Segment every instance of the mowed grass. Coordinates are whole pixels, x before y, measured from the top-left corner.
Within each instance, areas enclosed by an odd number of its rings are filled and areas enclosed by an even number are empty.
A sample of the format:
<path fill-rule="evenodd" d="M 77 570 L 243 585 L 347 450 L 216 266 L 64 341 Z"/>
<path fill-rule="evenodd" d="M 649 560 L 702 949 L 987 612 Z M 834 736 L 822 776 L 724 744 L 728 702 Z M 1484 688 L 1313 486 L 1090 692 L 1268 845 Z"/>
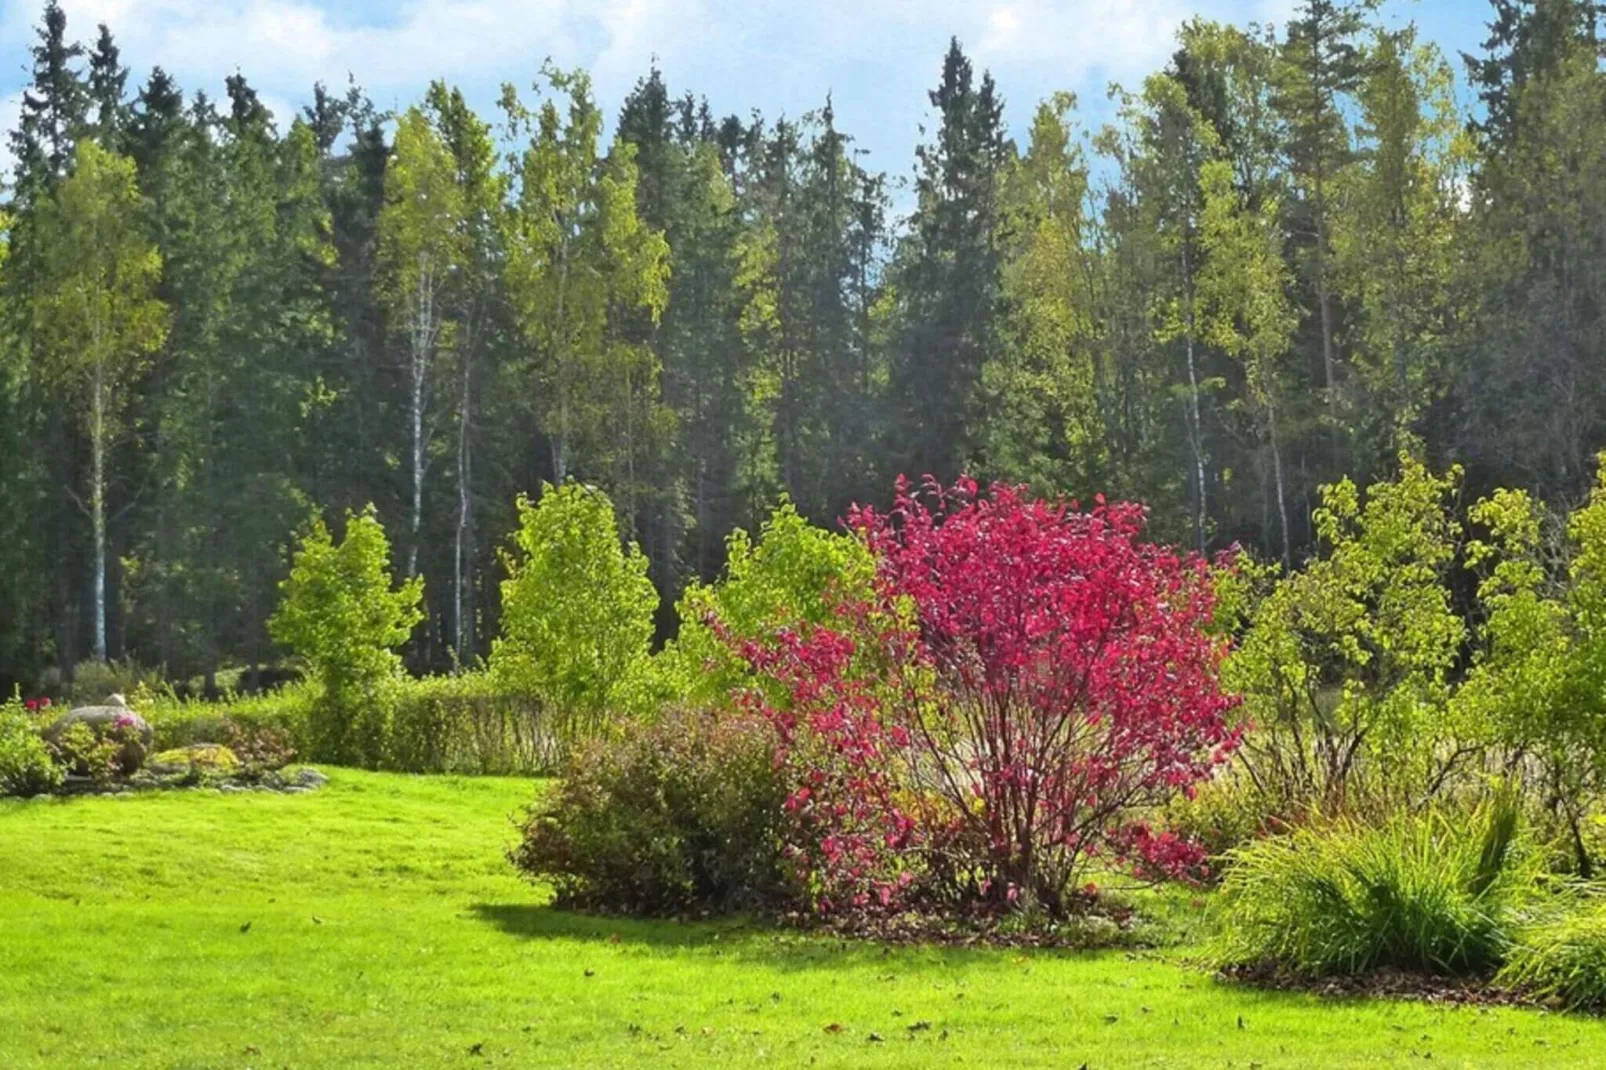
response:
<path fill-rule="evenodd" d="M 336 770 L 327 788 L 307 796 L 188 794 L 0 803 L 0 1067 L 263 1068 L 565 1066 L 1041 1066 L 1045 1067 L 1600 1066 L 1606 1025 L 1594 1019 L 1503 1009 L 1453 1009 L 1396 1001 L 1336 1001 L 1223 986 L 1182 962 L 1187 950 L 1144 955 L 880 948 L 736 924 L 646 923 L 576 916 L 547 908 L 544 892 L 517 879 L 502 856 L 514 833 L 508 819 L 535 790 L 529 781 L 383 775 Z"/>

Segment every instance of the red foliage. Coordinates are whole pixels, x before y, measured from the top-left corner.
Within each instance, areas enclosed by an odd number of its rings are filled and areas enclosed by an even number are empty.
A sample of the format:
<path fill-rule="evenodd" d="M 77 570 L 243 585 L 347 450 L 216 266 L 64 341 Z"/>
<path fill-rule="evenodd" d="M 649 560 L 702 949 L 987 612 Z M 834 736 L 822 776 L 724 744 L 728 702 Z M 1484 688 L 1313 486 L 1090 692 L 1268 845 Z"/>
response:
<path fill-rule="evenodd" d="M 1141 541 L 1145 511 L 1138 505 L 1097 503 L 1092 510 L 1026 498 L 1021 490 L 997 485 L 983 496 L 968 479 L 946 491 L 930 482 L 916 495 L 901 479 L 892 510 L 855 509 L 849 520 L 879 556 L 880 571 L 875 603 L 839 605 L 839 625 L 743 646 L 747 659 L 787 685 L 791 701 L 784 710 L 749 695 L 777 727 L 797 787 L 788 805 L 796 821 L 792 849 L 822 908 L 900 906 L 912 889 L 962 903 L 1016 904 L 1023 895 L 1052 911 L 1065 909 L 1091 856 L 1136 860 L 1149 872 L 1184 873 L 1199 864 L 1197 852 L 1171 835 L 1136 825 L 1139 813 L 1209 776 L 1239 743 L 1225 716 L 1235 701 L 1219 690 L 1216 673 L 1224 647 L 1207 629 L 1214 604 L 1205 561 Z"/>

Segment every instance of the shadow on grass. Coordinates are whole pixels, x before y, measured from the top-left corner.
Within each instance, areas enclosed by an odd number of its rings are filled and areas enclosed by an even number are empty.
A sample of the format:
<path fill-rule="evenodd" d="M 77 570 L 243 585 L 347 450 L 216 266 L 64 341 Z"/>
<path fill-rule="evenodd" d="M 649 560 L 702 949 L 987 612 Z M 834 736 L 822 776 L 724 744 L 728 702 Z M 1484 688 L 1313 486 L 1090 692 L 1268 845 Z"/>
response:
<path fill-rule="evenodd" d="M 778 934 L 787 932 L 754 919 L 730 918 L 707 921 L 655 920 L 584 914 L 560 909 L 549 905 L 479 903 L 471 908 L 478 918 L 509 934 L 537 939 L 604 940 L 679 949 L 704 947 L 749 939 L 761 934 Z"/>
<path fill-rule="evenodd" d="M 1021 950 L 951 946 L 939 944 L 888 944 L 796 929 L 751 916 L 700 921 L 655 920 L 582 914 L 547 905 L 479 903 L 470 908 L 479 919 L 511 935 L 529 939 L 563 941 L 604 941 L 625 946 L 644 946 L 658 952 L 694 951 L 729 959 L 760 961 L 772 967 L 804 970 L 885 963 L 905 968 L 911 965 L 953 967 L 975 964 L 1002 964 Z M 1122 953 L 1117 951 L 1033 950 L 1032 955 L 1078 956 Z"/>

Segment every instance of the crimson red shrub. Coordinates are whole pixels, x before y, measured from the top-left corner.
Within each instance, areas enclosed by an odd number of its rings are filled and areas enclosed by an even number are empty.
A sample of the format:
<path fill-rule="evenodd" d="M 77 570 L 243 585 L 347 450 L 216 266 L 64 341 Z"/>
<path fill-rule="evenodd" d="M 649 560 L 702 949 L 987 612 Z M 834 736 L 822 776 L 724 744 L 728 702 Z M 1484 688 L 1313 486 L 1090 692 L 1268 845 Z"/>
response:
<path fill-rule="evenodd" d="M 948 491 L 930 482 L 917 494 L 902 480 L 891 510 L 856 509 L 849 518 L 880 560 L 875 599 L 840 604 L 833 624 L 741 646 L 750 663 L 788 685 L 784 704 L 747 696 L 776 726 L 793 790 L 787 802 L 789 852 L 821 909 L 895 907 L 923 894 L 954 904 L 1009 906 L 1025 900 L 1057 914 L 1067 909 L 1092 857 L 1140 862 L 1145 870 L 1177 873 L 1198 867 L 1201 855 L 1171 834 L 1147 830 L 1140 817 L 1176 793 L 1187 793 L 1235 748 L 1239 739 L 1225 717 L 1234 703 L 1216 683 L 1224 644 L 1209 631 L 1214 599 L 1205 561 L 1142 541 L 1146 513 L 1139 505 L 1098 503 L 1091 509 L 1027 498 L 1021 490 L 997 485 L 984 495 L 967 479 Z"/>

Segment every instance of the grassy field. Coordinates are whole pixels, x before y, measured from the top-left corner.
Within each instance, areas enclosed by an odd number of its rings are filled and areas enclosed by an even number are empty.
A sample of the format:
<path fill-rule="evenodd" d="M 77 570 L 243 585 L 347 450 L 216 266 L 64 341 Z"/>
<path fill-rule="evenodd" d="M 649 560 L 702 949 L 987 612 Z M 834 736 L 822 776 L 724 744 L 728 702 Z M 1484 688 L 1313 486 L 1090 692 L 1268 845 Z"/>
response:
<path fill-rule="evenodd" d="M 261 1068 L 557 1066 L 1042 1066 L 1047 1067 L 1600 1066 L 1606 1022 L 1512 1010 L 1448 1009 L 1404 1002 L 1330 1001 L 1221 986 L 1168 953 L 1149 956 L 879 948 L 728 924 L 652 924 L 578 917 L 546 908 L 543 892 L 516 879 L 501 855 L 513 832 L 507 818 L 533 791 L 528 781 L 412 777 L 336 771 L 328 788 L 306 796 L 188 794 L 0 803 L 0 1068 Z"/>

